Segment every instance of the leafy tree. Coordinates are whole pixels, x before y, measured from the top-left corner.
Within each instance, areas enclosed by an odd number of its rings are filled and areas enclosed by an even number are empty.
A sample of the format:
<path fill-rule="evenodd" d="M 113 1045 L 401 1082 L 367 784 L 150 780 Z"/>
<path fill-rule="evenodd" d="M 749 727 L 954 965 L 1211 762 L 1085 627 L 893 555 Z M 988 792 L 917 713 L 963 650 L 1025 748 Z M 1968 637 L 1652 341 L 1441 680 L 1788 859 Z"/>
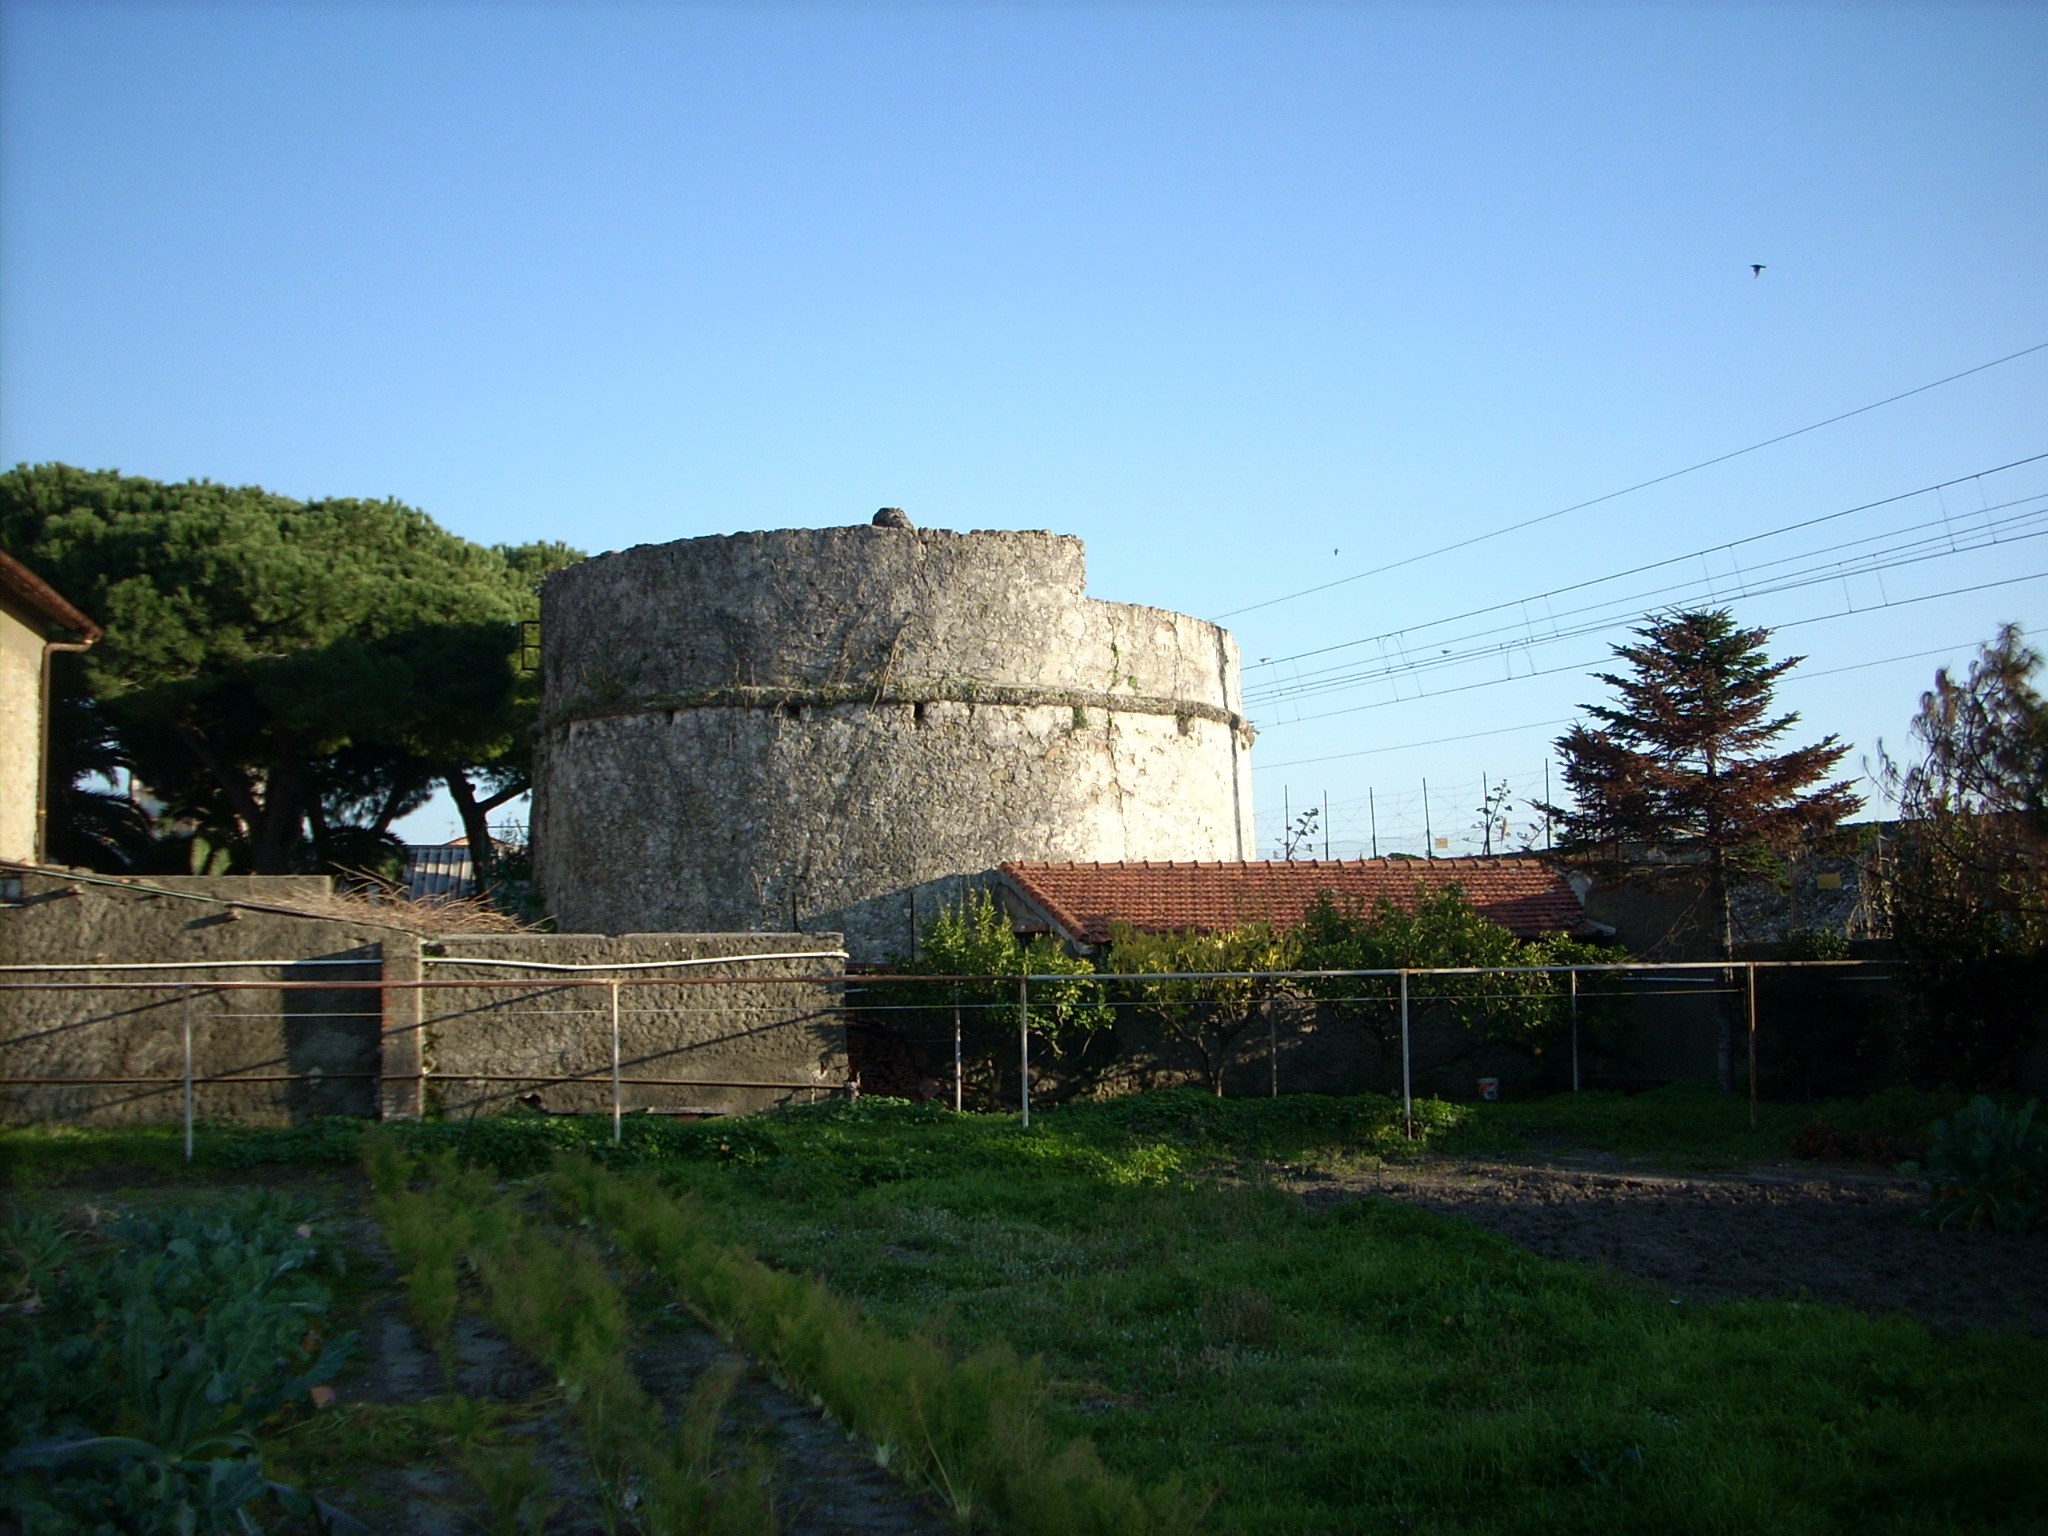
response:
<path fill-rule="evenodd" d="M 957 979 L 938 981 L 895 981 L 879 976 L 863 987 L 863 1003 L 885 1016 L 900 1032 L 927 1039 L 951 1036 L 957 1009 L 970 1058 L 983 1062 L 992 1085 L 1006 1074 L 1001 1062 L 1013 1061 L 1020 975 L 1073 977 L 1069 980 L 1033 981 L 1028 990 L 1029 1017 L 1034 1032 L 1049 1045 L 1056 1058 L 1073 1056 L 1084 1049 L 1097 1031 L 1113 1023 L 1113 1011 L 1105 1005 L 1092 961 L 1069 954 L 1058 940 L 1044 933 L 1020 940 L 994 893 L 984 888 L 964 892 L 957 901 L 944 905 L 920 931 L 917 957 L 895 957 L 900 972 Z"/>
<path fill-rule="evenodd" d="M 1405 906 L 1383 897 L 1369 909 L 1341 907 L 1326 897 L 1309 911 L 1302 927 L 1297 960 L 1302 969 L 1324 971 L 1391 970 L 1433 967 L 1516 967 L 1605 963 L 1619 958 L 1617 951 L 1554 933 L 1525 941 L 1477 911 L 1454 883 L 1432 893 L 1418 882 L 1415 901 Z M 1569 982 L 1563 975 L 1527 972 L 1517 974 L 1434 975 L 1410 991 L 1411 1016 L 1430 1011 L 1456 1020 L 1488 1037 L 1542 1057 L 1561 1038 L 1568 1023 Z M 1398 987 L 1387 979 L 1332 977 L 1309 979 L 1304 988 L 1335 1016 L 1360 1026 L 1376 1041 L 1382 1063 L 1398 1059 L 1400 1024 Z"/>
<path fill-rule="evenodd" d="M 1680 845 L 1703 853 L 1718 954 L 1732 959 L 1734 943 L 1730 891 L 1738 876 L 1774 868 L 1771 854 L 1828 831 L 1863 804 L 1848 781 L 1825 782 L 1849 750 L 1833 734 L 1812 745 L 1774 754 L 1769 749 L 1798 722 L 1797 714 L 1772 714 L 1774 684 L 1804 658 L 1768 659 L 1768 629 L 1740 629 L 1727 609 L 1654 618 L 1635 632 L 1637 643 L 1614 648 L 1630 672 L 1595 674 L 1617 693 L 1616 706 L 1583 705 L 1599 725 L 1576 724 L 1556 743 L 1572 807 L 1542 806 L 1560 825 L 1559 851 L 1614 868 L 1626 867 L 1633 845 Z M 1724 1013 L 1720 1054 L 1722 1086 L 1733 1084 L 1733 1017 Z"/>
<path fill-rule="evenodd" d="M 51 579 L 107 629 L 82 666 L 83 691 L 108 738 L 91 768 L 128 767 L 165 806 L 157 832 L 178 828 L 201 850 L 225 850 L 234 867 L 275 874 L 311 863 L 343 864 L 394 847 L 387 828 L 444 779 L 470 822 L 470 811 L 518 793 L 535 690 L 517 671 L 521 621 L 536 615 L 535 577 L 576 557 L 560 545 L 489 549 L 457 537 L 398 501 L 297 501 L 258 489 L 192 481 L 175 485 L 52 464 L 0 474 L 0 544 Z M 473 855 L 488 866 L 488 836 L 473 844 Z M 479 802 L 471 774 L 490 792 Z"/>
<path fill-rule="evenodd" d="M 1971 1088 L 2008 1087 L 2037 1031 L 2048 986 L 2048 705 L 2035 683 L 2044 662 L 2017 625 L 2005 625 L 1960 678 L 1940 670 L 1911 727 L 1923 758 L 1908 768 L 1882 757 L 1886 785 L 1897 801 L 1902 822 L 1897 847 L 1878 878 L 1893 935 L 1908 962 L 1907 980 L 1916 1005 L 1908 1044 L 1918 1073 L 1933 1080 Z"/>
<path fill-rule="evenodd" d="M 1221 932 L 1146 933 L 1113 923 L 1110 941 L 1111 966 L 1119 973 L 1151 973 L 1159 978 L 1122 982 L 1134 1003 L 1157 1022 L 1166 1036 L 1189 1048 L 1199 1059 L 1206 1086 L 1221 1098 L 1225 1074 L 1243 1041 L 1267 1021 L 1267 1012 L 1290 992 L 1282 978 L 1260 975 L 1211 979 L 1181 979 L 1171 972 L 1268 972 L 1295 969 L 1300 942 L 1297 933 L 1257 923 Z"/>

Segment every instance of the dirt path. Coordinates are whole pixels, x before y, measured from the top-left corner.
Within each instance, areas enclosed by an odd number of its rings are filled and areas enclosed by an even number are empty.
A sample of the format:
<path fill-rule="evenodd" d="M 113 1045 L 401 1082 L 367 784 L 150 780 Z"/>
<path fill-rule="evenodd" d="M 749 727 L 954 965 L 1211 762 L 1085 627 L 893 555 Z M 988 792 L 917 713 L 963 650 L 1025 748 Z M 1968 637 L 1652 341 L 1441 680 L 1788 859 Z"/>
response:
<path fill-rule="evenodd" d="M 2048 1234 L 1944 1233 L 1913 1227 L 1907 1218 L 1925 1199 L 1918 1187 L 1897 1178 L 1797 1171 L 1714 1176 L 1595 1171 L 1447 1159 L 1299 1183 L 1304 1200 L 1319 1205 L 1377 1195 L 1468 1219 L 1546 1257 L 1600 1263 L 1658 1283 L 1689 1299 L 1799 1296 L 1866 1309 L 1901 1308 L 1937 1327 L 2015 1329 L 2048 1335 Z"/>

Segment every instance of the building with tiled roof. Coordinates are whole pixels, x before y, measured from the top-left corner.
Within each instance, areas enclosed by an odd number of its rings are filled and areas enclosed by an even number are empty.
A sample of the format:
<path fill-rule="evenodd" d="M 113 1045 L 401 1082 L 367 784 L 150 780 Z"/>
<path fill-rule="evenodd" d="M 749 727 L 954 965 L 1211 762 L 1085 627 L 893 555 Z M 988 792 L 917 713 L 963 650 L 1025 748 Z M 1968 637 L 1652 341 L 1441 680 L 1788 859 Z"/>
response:
<path fill-rule="evenodd" d="M 1066 863 L 1010 862 L 1001 866 L 1001 892 L 1019 931 L 1046 931 L 1073 943 L 1093 946 L 1107 941 L 1113 922 L 1146 932 L 1222 930 L 1254 922 L 1289 928 L 1300 923 L 1321 898 L 1369 911 L 1383 899 L 1406 907 L 1455 883 L 1479 913 L 1525 939 L 1552 932 L 1592 932 L 1565 873 L 1539 859 L 1522 857 L 1431 860 L 1384 859 L 1275 861 Z"/>
<path fill-rule="evenodd" d="M 44 857 L 45 771 L 48 757 L 49 657 L 53 651 L 81 650 L 101 637 L 101 628 L 28 567 L 0 550 L 0 858 L 28 863 Z"/>

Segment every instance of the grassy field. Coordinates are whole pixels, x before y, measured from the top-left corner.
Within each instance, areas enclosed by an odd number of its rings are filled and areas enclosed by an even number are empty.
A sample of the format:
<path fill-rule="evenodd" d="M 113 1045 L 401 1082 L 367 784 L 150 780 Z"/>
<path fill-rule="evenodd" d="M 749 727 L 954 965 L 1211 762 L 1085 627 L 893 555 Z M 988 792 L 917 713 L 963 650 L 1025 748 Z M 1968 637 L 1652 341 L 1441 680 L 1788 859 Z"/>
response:
<path fill-rule="evenodd" d="M 1278 1171 L 1403 1153 L 1393 1106 L 1379 1100 L 1220 1101 L 1176 1092 L 1058 1109 L 1024 1132 L 1010 1120 L 870 1101 L 697 1126 L 636 1119 L 615 1151 L 606 1121 L 524 1117 L 412 1128 L 403 1145 L 461 1153 L 508 1180 L 538 1179 L 563 1149 L 593 1151 L 620 1176 L 653 1177 L 702 1230 L 788 1274 L 816 1276 L 891 1337 L 936 1339 L 954 1356 L 1001 1345 L 1043 1360 L 1050 1434 L 1091 1440 L 1109 1470 L 1142 1490 L 1176 1479 L 1208 1504 L 1200 1528 L 1220 1532 L 1904 1532 L 2048 1530 L 2041 1466 L 2048 1443 L 2048 1341 L 1998 1333 L 1940 1338 L 1913 1321 L 1787 1301 L 1694 1305 L 1614 1273 L 1538 1259 L 1463 1223 L 1372 1200 L 1314 1213 L 1275 1184 Z M 1493 1152 L 1561 1145 L 1687 1162 L 1777 1156 L 1810 1110 L 1775 1111 L 1753 1135 L 1744 1105 L 1695 1091 L 1423 1111 L 1436 1146 Z M 1 1144 L 26 1189 L 88 1164 L 164 1168 L 176 1158 L 175 1138 L 143 1131 L 111 1136 L 10 1133 Z M 285 1133 L 210 1133 L 201 1142 L 209 1168 L 353 1158 L 353 1129 L 320 1125 Z M 1887 1127 L 1928 1107 L 1894 1100 L 1830 1111 Z"/>

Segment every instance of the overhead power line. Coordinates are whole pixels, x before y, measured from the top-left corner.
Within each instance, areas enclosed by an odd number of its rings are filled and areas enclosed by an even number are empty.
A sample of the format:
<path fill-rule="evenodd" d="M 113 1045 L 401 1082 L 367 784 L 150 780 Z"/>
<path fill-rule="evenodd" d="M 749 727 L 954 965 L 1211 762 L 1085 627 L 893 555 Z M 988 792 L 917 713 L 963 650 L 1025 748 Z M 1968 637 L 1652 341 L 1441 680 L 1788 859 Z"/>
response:
<path fill-rule="evenodd" d="M 1540 630 L 1529 620 L 1431 643 L 1437 654 L 1411 658 L 1406 653 L 1360 666 L 1331 668 L 1246 689 L 1248 704 L 1256 706 L 1341 692 L 1383 679 L 1451 668 L 1469 661 L 1525 654 L 1539 646 L 1597 633 L 1640 613 L 1699 600 L 1699 587 L 1706 586 L 1705 600 L 1716 605 L 1793 591 L 1858 576 L 1871 575 L 2048 535 L 2048 507 L 2037 507 L 1985 525 L 1959 540 L 1947 519 L 1769 562 L 1732 578 L 1687 583 L 1629 595 L 1546 617 Z M 1830 561 L 1823 557 L 1882 540 L 1898 541 L 1914 534 L 1925 535 L 1887 548 Z M 2003 506 L 2048 501 L 2048 491 Z"/>
<path fill-rule="evenodd" d="M 1416 742 L 1402 743 L 1306 759 L 1291 760 L 1274 764 L 1259 764 L 1259 771 L 1263 773 L 1286 768 L 1311 765 L 1432 746 L 1455 743 L 1534 729 L 1545 729 L 1571 723 L 1569 719 L 1559 719 L 1498 728 Z"/>
<path fill-rule="evenodd" d="M 1634 566 L 1596 578 L 1588 578 L 1529 595 L 1470 609 L 1443 618 L 1261 661 L 1247 671 L 1255 672 L 1367 645 L 1383 644 L 1443 625 L 1539 603 L 1547 604 L 1555 598 L 1678 564 L 1734 552 L 1747 546 L 1923 496 L 1941 492 L 2048 459 L 2044 452 L 1840 510 L 1797 521 L 1737 539 Z M 1845 543 L 1827 549 L 1849 548 Z"/>
<path fill-rule="evenodd" d="M 1261 725 L 1261 731 L 1434 698 L 1605 665 L 1613 658 L 1601 657 L 1511 676 L 1486 679 L 1477 682 L 1358 705 Z M 1998 588 L 2048 578 L 2048 570 L 1914 597 L 1885 601 L 1842 612 L 1818 615 L 1773 626 L 1773 633 L 1804 626 Z"/>
<path fill-rule="evenodd" d="M 1260 765 L 1260 773 L 1456 743 L 1538 729 L 1550 729 L 1571 724 L 1571 718 L 1567 717 L 1419 741 L 1398 743 L 1310 758 Z M 1784 680 L 1787 684 L 1814 680 L 1886 665 L 1950 655 L 1980 642 L 1971 639 L 1925 650 L 1817 671 L 1788 674 Z"/>
<path fill-rule="evenodd" d="M 1363 571 L 1216 615 L 1217 621 L 1260 610 L 1380 575 L 1536 526 L 1797 438 L 2047 349 L 2046 341 L 1996 359 L 1840 414 L 1595 497 Z"/>

